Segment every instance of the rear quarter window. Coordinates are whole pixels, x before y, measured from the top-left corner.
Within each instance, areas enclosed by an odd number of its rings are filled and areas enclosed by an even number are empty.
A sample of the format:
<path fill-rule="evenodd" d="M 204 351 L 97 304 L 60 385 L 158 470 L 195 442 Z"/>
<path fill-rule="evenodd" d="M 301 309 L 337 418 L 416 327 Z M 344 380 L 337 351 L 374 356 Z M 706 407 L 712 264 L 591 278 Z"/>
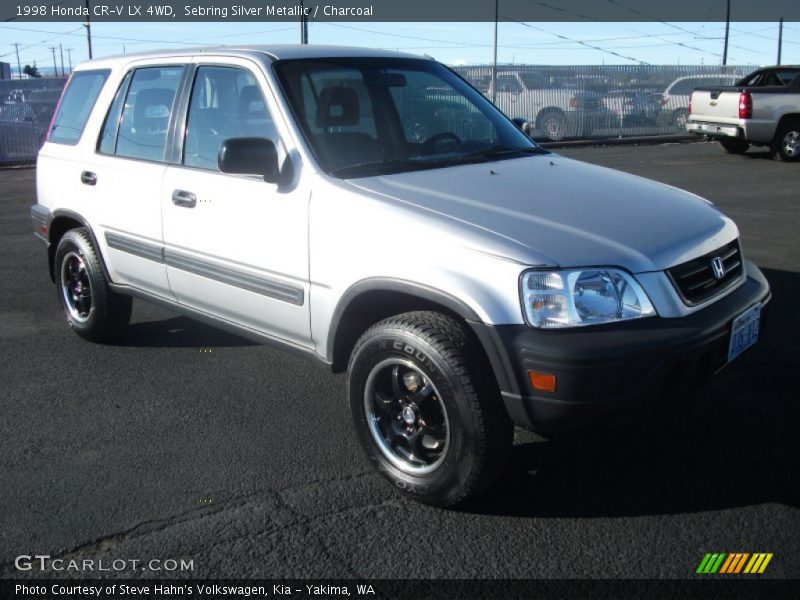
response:
<path fill-rule="evenodd" d="M 56 110 L 47 139 L 50 142 L 71 145 L 77 144 L 80 138 L 101 90 L 110 72 L 109 70 L 88 70 L 74 72 L 69 81 Z"/>

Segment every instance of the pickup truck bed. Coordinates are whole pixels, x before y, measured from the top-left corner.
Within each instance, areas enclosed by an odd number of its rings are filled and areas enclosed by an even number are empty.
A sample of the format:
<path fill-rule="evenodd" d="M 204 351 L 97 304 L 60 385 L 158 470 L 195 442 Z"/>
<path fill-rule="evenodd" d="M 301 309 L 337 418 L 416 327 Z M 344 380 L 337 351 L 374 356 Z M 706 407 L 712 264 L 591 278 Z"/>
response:
<path fill-rule="evenodd" d="M 776 159 L 790 161 L 800 159 L 800 68 L 797 75 L 784 85 L 740 85 L 721 87 L 703 87 L 695 89 L 691 95 L 690 114 L 687 131 L 719 140 L 726 150 L 733 153 L 744 153 L 750 145 L 770 146 Z M 763 80 L 766 74 L 779 71 L 774 69 L 758 71 L 741 81 Z M 793 73 L 794 69 L 783 68 L 780 73 Z"/>

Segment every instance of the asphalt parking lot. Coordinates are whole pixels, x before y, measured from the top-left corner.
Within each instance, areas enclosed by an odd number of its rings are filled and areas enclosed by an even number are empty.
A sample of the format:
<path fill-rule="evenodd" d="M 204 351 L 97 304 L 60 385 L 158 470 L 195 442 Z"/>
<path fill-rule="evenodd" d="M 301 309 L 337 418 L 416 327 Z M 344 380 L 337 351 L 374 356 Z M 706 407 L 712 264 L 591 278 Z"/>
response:
<path fill-rule="evenodd" d="M 764 269 L 774 291 L 768 327 L 760 344 L 724 371 L 710 386 L 681 402 L 681 408 L 644 435 L 601 431 L 584 438 L 547 441 L 518 430 L 511 467 L 487 495 L 453 511 L 423 507 L 398 497 L 363 459 L 350 424 L 343 379 L 305 360 L 215 330 L 165 310 L 136 302 L 129 335 L 114 345 L 93 345 L 78 338 L 66 326 L 46 270 L 43 246 L 32 236 L 27 209 L 35 197 L 33 169 L 0 170 L 0 246 L 3 288 L 0 305 L 0 578 L 42 574 L 16 571 L 13 558 L 21 554 L 47 554 L 64 558 L 193 559 L 195 577 L 533 578 L 546 577 L 691 577 L 705 552 L 774 552 L 765 577 L 800 577 L 800 405 L 796 376 L 800 367 L 800 245 L 800 166 L 773 162 L 764 151 L 729 157 L 710 143 L 573 149 L 559 153 L 660 180 L 708 197 L 740 225 L 745 253 Z M 164 575 L 136 570 L 118 574 Z"/>

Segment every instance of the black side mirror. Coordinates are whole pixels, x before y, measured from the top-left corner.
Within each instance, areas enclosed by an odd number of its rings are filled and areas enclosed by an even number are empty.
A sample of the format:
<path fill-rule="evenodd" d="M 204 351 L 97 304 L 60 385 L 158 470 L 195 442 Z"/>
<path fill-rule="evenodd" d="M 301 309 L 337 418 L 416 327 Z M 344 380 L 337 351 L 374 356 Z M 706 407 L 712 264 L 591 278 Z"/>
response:
<path fill-rule="evenodd" d="M 218 155 L 218 168 L 222 173 L 257 175 L 262 176 L 266 182 L 274 183 L 278 181 L 280 172 L 276 147 L 272 141 L 266 138 L 250 137 L 231 138 L 224 141 Z"/>
<path fill-rule="evenodd" d="M 512 119 L 512 120 L 517 126 L 521 131 L 527 135 L 530 130 L 530 125 L 529 121 L 521 117 L 517 117 Z"/>

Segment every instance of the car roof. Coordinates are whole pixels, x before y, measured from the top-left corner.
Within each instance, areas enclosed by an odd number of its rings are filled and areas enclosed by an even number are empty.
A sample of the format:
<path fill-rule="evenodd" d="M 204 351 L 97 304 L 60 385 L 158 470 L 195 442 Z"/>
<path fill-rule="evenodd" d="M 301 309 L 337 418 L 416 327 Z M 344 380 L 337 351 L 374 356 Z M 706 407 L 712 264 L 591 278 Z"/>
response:
<path fill-rule="evenodd" d="M 411 58 L 433 60 L 429 57 L 394 51 L 350 46 L 285 44 L 285 45 L 257 45 L 216 46 L 204 46 L 176 49 L 166 49 L 110 56 L 81 63 L 75 70 L 99 68 L 110 68 L 134 60 L 185 57 L 207 54 L 236 57 L 252 58 L 257 57 L 262 59 L 275 60 L 313 58 L 366 57 L 385 58 Z"/>

